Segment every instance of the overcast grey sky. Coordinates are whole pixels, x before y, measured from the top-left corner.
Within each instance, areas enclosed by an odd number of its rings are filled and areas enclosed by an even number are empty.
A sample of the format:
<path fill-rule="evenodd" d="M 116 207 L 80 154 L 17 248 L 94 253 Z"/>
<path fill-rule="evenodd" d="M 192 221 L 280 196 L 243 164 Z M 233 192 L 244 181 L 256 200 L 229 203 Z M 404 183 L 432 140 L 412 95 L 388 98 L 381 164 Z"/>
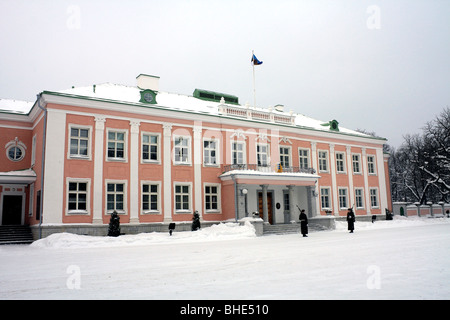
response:
<path fill-rule="evenodd" d="M 417 132 L 450 104 L 450 0 L 385 0 L 235 1 L 146 1 L 130 0 L 124 1 L 0 0 L 0 97 L 34 101 L 37 93 L 46 90 L 58 90 L 107 82 L 136 86 L 136 77 L 140 72 L 160 76 L 160 90 L 191 95 L 196 87 L 237 95 L 242 103 L 253 103 L 252 68 L 250 62 L 252 49 L 263 64 L 255 67 L 257 105 L 263 107 L 284 104 L 287 109 L 326 121 L 336 118 L 344 128 L 373 130 L 397 148 L 402 142 L 405 134 Z"/>

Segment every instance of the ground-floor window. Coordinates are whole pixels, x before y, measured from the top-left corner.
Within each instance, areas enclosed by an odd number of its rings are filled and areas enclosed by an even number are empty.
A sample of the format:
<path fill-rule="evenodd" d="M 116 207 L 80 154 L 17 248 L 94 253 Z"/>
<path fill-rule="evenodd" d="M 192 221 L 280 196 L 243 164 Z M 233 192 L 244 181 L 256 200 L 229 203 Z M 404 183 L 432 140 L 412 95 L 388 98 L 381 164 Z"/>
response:
<path fill-rule="evenodd" d="M 206 212 L 216 212 L 220 210 L 220 187 L 217 185 L 205 185 L 205 208 Z"/>
<path fill-rule="evenodd" d="M 347 189 L 345 188 L 340 188 L 338 189 L 339 201 L 339 205 L 340 209 L 347 209 L 348 207 L 347 193 Z"/>
<path fill-rule="evenodd" d="M 191 209 L 191 185 L 189 184 L 176 184 L 175 187 L 175 210 L 178 212 L 189 212 Z"/>
<path fill-rule="evenodd" d="M 378 190 L 375 188 L 371 188 L 370 191 L 370 195 L 371 207 L 373 208 L 377 208 L 379 207 L 378 198 Z"/>
<path fill-rule="evenodd" d="M 330 209 L 330 188 L 320 188 L 321 205 L 322 209 L 322 210 L 329 209 Z"/>
<path fill-rule="evenodd" d="M 106 194 L 107 200 L 107 212 L 111 214 L 114 210 L 120 213 L 124 213 L 125 203 L 125 184 L 123 183 L 107 183 L 107 190 Z"/>
<path fill-rule="evenodd" d="M 69 181 L 68 186 L 68 213 L 74 214 L 79 213 L 87 213 L 88 208 L 87 204 L 88 198 L 88 182 Z"/>
<path fill-rule="evenodd" d="M 159 184 L 155 183 L 146 183 L 142 184 L 142 212 L 145 213 L 159 213 L 159 198 L 160 200 L 159 191 Z"/>

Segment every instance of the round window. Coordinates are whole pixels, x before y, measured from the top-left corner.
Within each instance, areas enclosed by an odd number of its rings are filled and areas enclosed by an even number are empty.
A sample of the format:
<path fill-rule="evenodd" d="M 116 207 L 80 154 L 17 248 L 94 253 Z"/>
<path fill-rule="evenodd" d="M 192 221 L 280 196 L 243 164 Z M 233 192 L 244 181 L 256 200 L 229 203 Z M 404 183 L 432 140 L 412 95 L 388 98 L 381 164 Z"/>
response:
<path fill-rule="evenodd" d="M 7 155 L 10 160 L 15 161 L 19 161 L 23 159 L 25 153 L 23 149 L 17 146 L 13 146 L 8 149 L 7 150 Z"/>

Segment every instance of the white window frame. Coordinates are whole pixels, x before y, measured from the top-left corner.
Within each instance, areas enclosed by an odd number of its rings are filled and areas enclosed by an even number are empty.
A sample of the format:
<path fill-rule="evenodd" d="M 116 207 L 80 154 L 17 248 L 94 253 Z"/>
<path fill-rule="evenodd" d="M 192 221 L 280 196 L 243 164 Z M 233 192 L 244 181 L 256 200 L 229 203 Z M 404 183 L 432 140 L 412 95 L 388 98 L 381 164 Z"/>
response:
<path fill-rule="evenodd" d="M 141 181 L 140 196 L 141 203 L 140 207 L 142 216 L 143 215 L 152 214 L 161 214 L 161 203 L 162 199 L 161 194 L 161 181 L 149 181 L 145 180 L 147 181 Z M 149 207 L 149 209 L 145 209 L 143 208 L 144 202 L 144 195 L 148 195 L 149 197 L 149 203 L 151 206 L 151 195 L 153 195 L 156 194 L 157 198 L 157 206 L 156 210 Z M 156 193 L 149 190 L 148 192 L 144 192 L 143 187 L 144 189 L 144 185 L 156 185 L 157 189 Z"/>
<path fill-rule="evenodd" d="M 339 173 L 346 173 L 346 165 L 345 161 L 346 155 L 345 157 L 345 152 L 335 152 L 336 164 L 336 172 Z M 342 157 L 342 159 L 339 159 L 339 157 Z M 342 167 L 342 168 L 339 167 L 343 166 Z M 340 170 L 341 169 L 343 170 Z"/>
<path fill-rule="evenodd" d="M 339 209 L 342 210 L 347 210 L 349 206 L 348 192 L 348 188 L 346 187 L 338 187 L 338 195 Z M 343 206 L 342 199 L 346 200 L 345 201 L 345 203 Z"/>
<path fill-rule="evenodd" d="M 208 167 L 219 167 L 220 163 L 219 158 L 220 160 L 219 153 L 220 148 L 219 145 L 220 141 L 221 140 L 217 139 L 204 138 L 202 142 L 203 158 L 203 166 Z M 206 153 L 209 152 L 209 159 L 211 159 L 212 158 L 210 152 L 212 151 L 214 150 L 215 154 L 214 159 L 215 157 L 215 163 L 213 163 L 209 160 L 210 161 L 206 161 Z M 215 148 L 205 148 L 205 142 L 210 142 L 208 143 L 214 142 L 215 144 Z"/>
<path fill-rule="evenodd" d="M 318 150 L 318 158 L 319 168 L 319 172 L 328 173 L 329 173 L 330 168 L 329 167 L 329 154 L 328 150 Z M 323 169 L 322 166 L 323 161 L 325 161 L 325 163 L 326 169 Z M 321 157 L 321 153 L 323 153 L 325 154 L 325 158 Z"/>
<path fill-rule="evenodd" d="M 279 147 L 280 165 L 284 168 L 291 168 L 293 164 L 292 163 L 292 147 L 290 146 L 280 145 Z M 285 165 L 285 161 L 286 157 L 288 160 L 288 166 Z M 283 148 L 285 152 L 287 149 L 287 154 L 283 152 L 282 154 L 281 150 Z M 283 157 L 283 161 L 282 159 Z"/>
<path fill-rule="evenodd" d="M 310 158 L 310 149 L 306 148 L 298 148 L 299 162 L 299 168 L 303 169 L 307 169 L 311 168 L 310 163 L 311 165 Z M 300 153 L 306 152 L 306 156 Z M 305 164 L 303 163 L 306 159 L 306 167 L 304 166 Z"/>
<path fill-rule="evenodd" d="M 320 201 L 321 209 L 324 210 L 330 210 L 331 208 L 331 188 L 329 187 L 320 187 Z M 328 202 L 328 207 L 323 206 L 323 197 L 326 197 Z M 327 190 L 327 193 L 329 194 L 324 194 L 323 190 Z"/>
<path fill-rule="evenodd" d="M 125 129 L 107 128 L 106 133 L 106 161 L 110 161 L 127 162 L 128 160 L 128 148 L 127 150 L 128 142 L 128 131 L 129 130 Z M 109 157 L 109 145 L 110 141 L 115 143 L 115 153 L 117 153 L 117 141 L 122 141 L 120 140 L 110 140 L 109 137 L 109 133 L 111 132 L 118 133 L 122 133 L 124 134 L 124 138 L 123 143 L 124 143 L 124 147 L 123 151 L 124 153 L 123 157 Z"/>
<path fill-rule="evenodd" d="M 204 204 L 204 210 L 205 214 L 212 213 L 221 213 L 221 184 L 213 183 L 205 183 L 203 184 Z M 215 209 L 207 209 L 207 200 L 208 194 L 206 192 L 206 188 L 209 187 L 215 187 L 217 188 L 217 192 L 215 194 L 217 195 L 217 208 Z M 209 195 L 213 195 L 214 193 L 210 193 Z"/>
<path fill-rule="evenodd" d="M 374 155 L 367 155 L 367 159 L 368 173 L 370 175 L 375 175 L 377 174 L 376 165 L 376 156 Z M 372 159 L 372 161 L 369 160 Z"/>
<path fill-rule="evenodd" d="M 230 163 L 233 164 L 239 165 L 248 163 L 246 161 L 246 142 L 244 141 L 233 141 L 232 139 L 231 144 L 231 156 Z M 236 162 L 238 163 L 234 163 L 234 153 L 236 153 L 236 155 L 242 154 L 242 163 L 239 163 L 239 161 Z M 242 146 L 242 150 L 235 150 L 233 149 L 235 144 L 237 145 L 241 145 Z M 240 160 L 239 159 L 239 158 L 237 155 L 236 160 Z"/>
<path fill-rule="evenodd" d="M 141 156 L 141 163 L 147 163 L 160 164 L 161 162 L 161 134 L 156 132 L 143 132 L 145 131 L 141 132 L 141 144 L 140 148 Z M 144 153 L 143 148 L 144 150 L 144 145 L 148 145 L 149 147 L 149 158 L 151 153 L 150 149 L 152 145 L 155 145 L 155 143 L 151 143 L 150 139 L 148 143 L 144 142 L 144 136 L 156 136 L 156 140 L 157 140 L 156 144 L 157 150 L 156 159 L 144 159 Z"/>
<path fill-rule="evenodd" d="M 105 210 L 107 215 L 111 214 L 114 210 L 116 210 L 117 213 L 122 215 L 126 215 L 127 213 L 127 197 L 128 193 L 127 190 L 128 181 L 126 180 L 105 180 Z M 117 185 L 118 184 L 122 184 L 124 185 L 123 190 L 123 209 L 119 210 L 116 209 L 108 209 L 108 196 L 111 192 L 108 191 L 108 184 L 113 184 Z M 114 206 L 116 206 L 116 197 L 114 200 Z M 119 192 L 115 191 L 113 193 L 114 195 L 119 194 L 117 193 Z"/>
<path fill-rule="evenodd" d="M 192 145 L 192 141 L 191 136 L 181 135 L 174 135 L 173 140 L 173 161 L 174 165 L 191 165 L 192 163 L 191 157 Z M 177 146 L 176 144 L 178 139 L 183 139 L 179 141 L 187 141 L 186 145 Z M 177 160 L 177 156 L 180 153 L 176 150 L 180 148 L 181 148 L 181 153 L 182 157 L 181 160 Z M 187 149 L 186 160 L 183 160 L 183 149 Z"/>
<path fill-rule="evenodd" d="M 92 126 L 73 124 L 75 123 L 70 123 L 68 127 L 68 143 L 67 158 L 70 159 L 78 159 L 91 160 L 92 140 Z M 83 130 L 87 130 L 88 132 L 88 136 L 87 138 L 81 137 L 72 137 L 71 133 L 72 129 Z M 80 140 L 87 140 L 87 155 L 83 155 L 79 153 L 80 149 Z M 71 151 L 71 142 L 72 138 L 78 140 L 78 147 L 77 154 L 72 154 Z"/>
<path fill-rule="evenodd" d="M 363 209 L 365 208 L 364 201 L 364 188 L 355 188 L 355 205 L 356 209 Z M 358 198 L 360 198 L 360 200 L 361 206 L 358 205 Z M 358 192 L 360 192 L 360 195 L 358 195 Z"/>
<path fill-rule="evenodd" d="M 66 180 L 66 200 L 65 211 L 66 215 L 89 215 L 90 213 L 90 197 L 91 179 L 87 178 L 76 178 L 68 177 Z M 86 209 L 69 209 L 69 195 L 70 193 L 74 193 L 78 194 L 82 193 L 86 193 Z M 81 183 L 86 183 L 86 190 L 85 192 L 81 192 L 78 190 L 75 192 L 71 192 L 69 188 L 70 183 L 76 183 L 79 185 Z M 78 206 L 78 200 L 77 202 L 77 208 Z"/>
<path fill-rule="evenodd" d="M 370 201 L 370 205 L 372 209 L 378 209 L 380 206 L 378 194 L 378 188 L 369 188 Z M 374 199 L 376 203 L 374 205 Z"/>
<path fill-rule="evenodd" d="M 352 166 L 353 174 L 362 174 L 361 165 L 361 154 L 355 153 L 354 153 L 352 155 Z M 355 165 L 357 168 L 357 170 L 355 170 Z M 356 160 L 355 158 L 356 156 Z"/>
<path fill-rule="evenodd" d="M 256 143 L 256 154 L 257 166 L 265 167 L 270 166 L 270 145 L 267 143 Z M 266 151 L 261 151 L 261 147 L 266 148 Z"/>
<path fill-rule="evenodd" d="M 173 195 L 174 210 L 175 214 L 191 214 L 193 213 L 192 209 L 193 205 L 192 192 L 193 194 L 193 187 L 191 182 L 174 182 L 173 187 Z M 177 191 L 176 193 L 177 186 L 183 187 L 187 186 L 188 188 L 188 195 L 187 193 L 188 199 L 188 209 L 177 209 Z M 182 190 L 180 191 L 182 191 L 180 195 L 183 196 L 187 194 Z M 184 202 L 184 200 L 182 200 L 182 205 Z"/>

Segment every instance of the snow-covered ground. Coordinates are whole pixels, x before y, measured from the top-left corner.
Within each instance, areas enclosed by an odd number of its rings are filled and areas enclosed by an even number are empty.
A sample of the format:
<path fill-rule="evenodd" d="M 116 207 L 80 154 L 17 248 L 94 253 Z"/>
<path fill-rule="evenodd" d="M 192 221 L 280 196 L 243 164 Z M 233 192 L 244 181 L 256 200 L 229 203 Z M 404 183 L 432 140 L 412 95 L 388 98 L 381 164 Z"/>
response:
<path fill-rule="evenodd" d="M 252 226 L 248 223 L 242 227 L 231 222 L 193 232 L 175 232 L 171 237 L 166 233 L 156 233 L 121 236 L 117 238 L 80 236 L 66 233 L 52 235 L 29 245 L 0 246 L 0 299 L 225 299 L 275 299 L 450 299 L 450 219 L 444 218 L 397 218 L 392 221 L 356 222 L 354 235 L 347 232 L 345 223 L 337 222 L 337 229 L 332 231 L 311 232 L 306 239 L 297 234 L 256 237 Z"/>

